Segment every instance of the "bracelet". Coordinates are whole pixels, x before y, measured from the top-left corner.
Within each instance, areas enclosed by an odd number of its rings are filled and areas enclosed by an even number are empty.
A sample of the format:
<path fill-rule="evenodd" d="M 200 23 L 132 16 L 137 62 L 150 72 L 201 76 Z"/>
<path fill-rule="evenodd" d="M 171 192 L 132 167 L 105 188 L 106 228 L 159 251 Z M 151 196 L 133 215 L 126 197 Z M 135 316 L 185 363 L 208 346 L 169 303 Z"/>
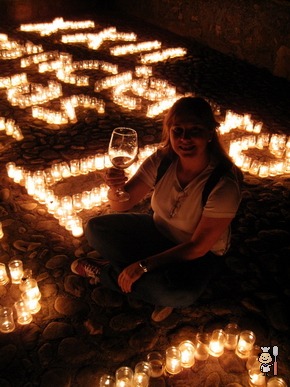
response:
<path fill-rule="evenodd" d="M 148 272 L 148 268 L 146 262 L 146 260 L 142 260 L 138 263 L 141 269 L 142 269 L 144 273 L 147 273 Z"/>

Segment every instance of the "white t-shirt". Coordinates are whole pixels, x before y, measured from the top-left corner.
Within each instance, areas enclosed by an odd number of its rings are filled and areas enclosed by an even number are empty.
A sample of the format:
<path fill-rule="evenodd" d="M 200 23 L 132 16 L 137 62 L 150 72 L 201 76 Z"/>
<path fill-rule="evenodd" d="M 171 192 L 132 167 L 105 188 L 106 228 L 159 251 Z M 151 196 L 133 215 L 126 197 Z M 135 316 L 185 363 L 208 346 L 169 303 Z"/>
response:
<path fill-rule="evenodd" d="M 202 215 L 214 218 L 233 218 L 237 211 L 241 198 L 241 193 L 240 186 L 237 180 L 229 173 L 222 177 L 210 193 L 204 208 L 202 206 L 202 192 L 205 184 L 215 166 L 215 163 L 210 163 L 206 169 L 199 175 L 195 178 L 183 189 L 180 185 L 176 174 L 177 160 L 174 160 L 165 173 L 156 185 L 151 198 L 151 206 L 154 213 L 153 218 L 157 228 L 167 237 L 171 240 L 177 243 L 186 242 L 190 240 L 199 222 Z M 156 180 L 157 172 L 158 167 L 162 158 L 161 152 L 156 152 L 148 157 L 140 167 L 136 175 L 149 186 L 153 188 Z M 229 247 L 230 231 L 230 227 L 220 238 L 210 251 L 218 255 L 223 255 Z"/>

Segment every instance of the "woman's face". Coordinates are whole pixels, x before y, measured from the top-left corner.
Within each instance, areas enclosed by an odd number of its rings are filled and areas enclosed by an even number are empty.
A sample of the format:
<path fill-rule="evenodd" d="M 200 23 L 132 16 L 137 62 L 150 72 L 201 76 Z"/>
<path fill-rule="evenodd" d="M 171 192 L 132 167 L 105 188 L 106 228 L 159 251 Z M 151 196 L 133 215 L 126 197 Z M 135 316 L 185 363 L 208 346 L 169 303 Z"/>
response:
<path fill-rule="evenodd" d="M 173 151 L 181 158 L 196 157 L 201 157 L 205 155 L 207 151 L 208 142 L 209 142 L 212 136 L 212 131 L 207 128 L 202 124 L 194 121 L 195 120 L 188 120 L 184 121 L 176 119 L 170 129 L 170 140 Z"/>

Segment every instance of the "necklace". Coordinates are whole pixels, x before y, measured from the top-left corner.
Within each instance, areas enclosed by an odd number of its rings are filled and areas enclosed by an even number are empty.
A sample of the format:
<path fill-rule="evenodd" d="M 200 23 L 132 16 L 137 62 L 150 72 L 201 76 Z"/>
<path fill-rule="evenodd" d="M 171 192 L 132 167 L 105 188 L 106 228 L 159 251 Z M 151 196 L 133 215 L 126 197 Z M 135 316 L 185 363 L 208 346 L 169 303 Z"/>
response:
<path fill-rule="evenodd" d="M 187 191 L 186 193 L 186 188 L 188 187 L 186 187 L 180 191 L 179 192 L 176 200 L 171 209 L 169 213 L 169 217 L 171 218 L 175 217 L 179 210 L 182 204 L 188 195 Z"/>

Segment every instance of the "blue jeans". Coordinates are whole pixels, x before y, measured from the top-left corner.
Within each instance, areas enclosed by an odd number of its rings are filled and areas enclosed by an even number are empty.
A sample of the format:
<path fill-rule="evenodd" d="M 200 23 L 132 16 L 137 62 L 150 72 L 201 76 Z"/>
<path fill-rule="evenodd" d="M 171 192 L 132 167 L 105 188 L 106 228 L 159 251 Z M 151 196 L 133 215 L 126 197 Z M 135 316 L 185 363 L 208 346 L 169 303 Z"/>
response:
<path fill-rule="evenodd" d="M 85 233 L 90 246 L 100 253 L 102 257 L 111 263 L 103 267 L 100 274 L 101 283 L 110 289 L 121 292 L 117 279 L 120 272 L 131 263 L 159 253 L 176 245 L 157 230 L 151 215 L 135 213 L 119 213 L 100 216 L 90 219 L 85 229 Z M 209 281 L 215 273 L 221 257 L 208 252 L 206 255 L 192 261 L 178 262 L 144 274 L 132 286 L 132 296 L 154 305 L 177 307 L 185 307 L 193 304 L 205 289 Z"/>

